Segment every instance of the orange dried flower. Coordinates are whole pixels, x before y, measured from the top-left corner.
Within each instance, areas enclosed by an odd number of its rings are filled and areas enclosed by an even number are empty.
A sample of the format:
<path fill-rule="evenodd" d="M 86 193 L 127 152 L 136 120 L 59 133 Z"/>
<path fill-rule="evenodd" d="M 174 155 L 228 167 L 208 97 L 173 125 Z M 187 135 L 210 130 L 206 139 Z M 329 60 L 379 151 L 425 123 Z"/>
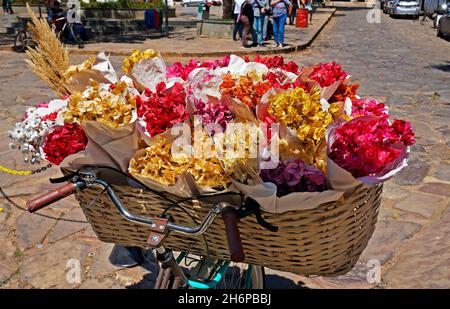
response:
<path fill-rule="evenodd" d="M 343 83 L 338 88 L 332 97 L 330 98 L 329 103 L 340 102 L 344 102 L 347 97 L 352 101 L 356 99 L 356 92 L 359 87 L 359 83 L 355 83 L 351 84 Z"/>
<path fill-rule="evenodd" d="M 261 99 L 261 98 L 271 87 L 270 82 L 266 81 L 259 81 L 255 82 L 253 78 L 249 74 L 240 76 L 236 80 L 229 72 L 223 76 L 223 81 L 219 88 L 222 95 L 229 95 L 234 98 L 238 99 L 249 107 L 254 110 L 254 109 Z"/>

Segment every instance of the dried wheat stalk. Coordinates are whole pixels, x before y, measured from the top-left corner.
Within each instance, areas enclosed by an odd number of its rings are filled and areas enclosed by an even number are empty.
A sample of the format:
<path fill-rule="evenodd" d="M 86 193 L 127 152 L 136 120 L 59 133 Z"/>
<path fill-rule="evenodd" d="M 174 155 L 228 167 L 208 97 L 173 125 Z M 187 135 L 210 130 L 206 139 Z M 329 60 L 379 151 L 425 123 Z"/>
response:
<path fill-rule="evenodd" d="M 31 17 L 32 23 L 27 24 L 33 35 L 33 39 L 37 42 L 37 49 L 28 48 L 27 53 L 30 60 L 26 60 L 33 72 L 43 80 L 56 92 L 61 96 L 70 94 L 64 78 L 64 74 L 70 65 L 68 51 L 57 38 L 55 34 L 51 29 L 49 25 L 45 19 L 38 19 L 27 3 L 27 10 Z"/>

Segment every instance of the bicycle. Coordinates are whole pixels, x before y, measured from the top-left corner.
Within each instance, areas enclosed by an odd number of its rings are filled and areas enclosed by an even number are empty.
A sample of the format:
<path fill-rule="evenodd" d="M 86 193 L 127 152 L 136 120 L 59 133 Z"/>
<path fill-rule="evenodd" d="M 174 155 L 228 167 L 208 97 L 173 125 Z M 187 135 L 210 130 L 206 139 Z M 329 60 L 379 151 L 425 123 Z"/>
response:
<path fill-rule="evenodd" d="M 22 29 L 18 30 L 18 31 L 15 37 L 13 48 L 14 51 L 19 52 L 25 52 L 27 48 L 28 47 L 32 48 L 36 46 L 35 40 L 34 42 L 31 32 L 28 29 L 27 25 L 31 18 L 21 18 L 22 24 L 23 24 Z"/>
<path fill-rule="evenodd" d="M 56 18 L 49 22 L 49 24 L 55 34 L 60 41 L 66 44 L 70 42 L 69 37 L 69 33 L 70 36 L 80 49 L 84 48 L 84 41 L 79 32 L 76 28 L 81 23 L 74 22 L 70 22 L 65 15 L 69 13 L 75 8 L 74 4 L 72 7 L 60 14 L 60 17 Z M 14 42 L 13 50 L 17 52 L 25 52 L 28 47 L 32 48 L 36 46 L 36 43 L 33 38 L 33 34 L 28 30 L 28 24 L 31 20 L 31 18 L 22 18 L 22 29 L 18 30 Z M 44 19 L 41 15 L 38 19 Z M 65 22 L 61 25 L 60 24 L 61 22 Z"/>
<path fill-rule="evenodd" d="M 29 212 L 35 212 L 65 197 L 92 187 L 100 187 L 120 213 L 127 220 L 148 227 L 150 232 L 147 243 L 148 247 L 156 250 L 156 258 L 159 265 L 160 265 L 154 288 L 159 289 L 195 288 L 199 289 L 220 288 L 264 288 L 265 275 L 263 266 L 248 265 L 235 279 L 235 269 L 231 276 L 231 287 L 226 279 L 228 271 L 232 262 L 239 263 L 243 261 L 245 257 L 237 223 L 240 209 L 226 202 L 218 202 L 211 208 L 200 224 L 193 226 L 178 225 L 173 221 L 176 219 L 164 212 L 159 216 L 153 218 L 135 215 L 126 209 L 110 184 L 99 176 L 101 168 L 89 166 L 61 179 L 64 181 L 70 178 L 70 182 L 54 190 L 44 194 L 27 202 L 27 208 Z M 219 215 L 223 218 L 231 260 L 225 260 L 207 257 L 194 258 L 189 252 L 182 252 L 175 258 L 174 252 L 165 246 L 164 242 L 169 233 L 174 232 L 191 235 L 202 235 L 209 229 L 215 218 Z M 184 272 L 180 264 L 184 261 L 186 266 L 194 265 L 188 272 Z M 132 181 L 136 181 L 132 176 L 128 176 Z M 167 210 L 174 205 L 169 205 Z"/>
<path fill-rule="evenodd" d="M 84 48 L 84 41 L 80 34 L 82 33 L 76 29 L 81 24 L 74 22 L 69 22 L 66 16 L 66 12 L 57 15 L 61 16 L 53 19 L 50 23 L 50 25 L 55 33 L 58 39 L 62 42 L 66 44 L 70 42 L 70 37 L 77 44 L 79 49 Z M 62 26 L 60 25 L 62 21 Z"/>

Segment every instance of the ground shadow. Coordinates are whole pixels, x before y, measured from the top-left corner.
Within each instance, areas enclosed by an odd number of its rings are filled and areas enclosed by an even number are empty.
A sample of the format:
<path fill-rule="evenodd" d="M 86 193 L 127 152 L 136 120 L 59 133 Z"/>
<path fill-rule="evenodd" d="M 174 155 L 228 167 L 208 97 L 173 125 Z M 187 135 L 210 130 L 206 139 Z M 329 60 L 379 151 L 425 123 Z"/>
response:
<path fill-rule="evenodd" d="M 148 271 L 139 282 L 126 286 L 126 289 L 153 289 L 158 273 L 161 269 L 156 262 L 153 253 L 149 253 L 146 257 L 146 262 L 137 267 L 143 268 Z M 220 289 L 226 289 L 235 288 L 240 289 L 244 288 L 244 280 L 241 278 L 245 278 L 246 274 L 246 270 L 242 272 L 242 269 L 236 266 L 230 266 L 228 269 L 223 278 L 217 287 Z M 265 289 L 307 289 L 303 282 L 296 282 L 290 279 L 277 275 L 271 274 L 265 276 Z M 189 269 L 185 267 L 181 267 L 185 273 L 189 273 Z"/>
<path fill-rule="evenodd" d="M 265 285 L 266 289 L 291 289 L 306 288 L 306 287 L 296 283 L 296 282 L 290 279 L 276 275 L 270 274 L 272 275 L 266 275 Z"/>
<path fill-rule="evenodd" d="M 395 19 L 404 19 L 416 21 L 420 21 L 420 17 L 419 16 L 409 15 L 388 15 L 392 18 Z"/>
<path fill-rule="evenodd" d="M 450 61 L 447 61 L 447 62 L 443 64 L 438 64 L 425 67 L 427 68 L 432 68 L 446 72 L 450 72 Z"/>

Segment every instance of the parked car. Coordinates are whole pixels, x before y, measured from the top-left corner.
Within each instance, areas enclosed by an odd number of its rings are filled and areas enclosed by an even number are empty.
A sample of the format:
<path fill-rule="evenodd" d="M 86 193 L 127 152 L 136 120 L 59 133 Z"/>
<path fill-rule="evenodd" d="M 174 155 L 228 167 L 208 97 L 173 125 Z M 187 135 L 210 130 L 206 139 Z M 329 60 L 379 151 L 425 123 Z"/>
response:
<path fill-rule="evenodd" d="M 182 6 L 185 7 L 196 7 L 200 4 L 205 2 L 205 0 L 182 0 Z"/>
<path fill-rule="evenodd" d="M 389 13 L 391 17 L 404 16 L 413 16 L 414 18 L 418 18 L 420 14 L 420 9 L 419 2 L 416 0 L 398 0 L 393 3 L 392 7 L 389 12 Z"/>
<path fill-rule="evenodd" d="M 446 38 L 450 38 L 450 2 L 449 2 L 442 4 L 440 9 L 439 11 L 443 13 L 441 17 L 437 26 L 437 34 L 439 37 Z"/>

